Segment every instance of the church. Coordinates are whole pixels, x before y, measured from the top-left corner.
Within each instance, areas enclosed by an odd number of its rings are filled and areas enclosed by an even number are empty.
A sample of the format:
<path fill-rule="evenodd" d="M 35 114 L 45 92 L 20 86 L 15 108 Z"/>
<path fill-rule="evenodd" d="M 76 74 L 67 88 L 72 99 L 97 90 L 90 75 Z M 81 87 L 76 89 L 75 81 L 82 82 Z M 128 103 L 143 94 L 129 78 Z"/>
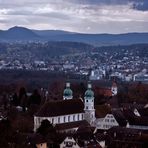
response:
<path fill-rule="evenodd" d="M 86 125 L 86 126 L 90 125 L 95 127 L 96 119 L 95 115 L 94 100 L 94 92 L 92 91 L 92 87 L 91 83 L 88 83 L 87 89 L 84 96 L 84 99 L 80 98 L 78 99 L 74 99 L 73 96 L 73 92 L 70 87 L 70 83 L 66 83 L 66 87 L 63 93 L 63 100 L 57 101 L 52 101 L 46 102 L 34 116 L 34 132 L 40 126 L 42 121 L 46 119 L 48 120 L 60 131 L 66 132 L 71 131 L 77 131 L 78 128 L 82 125 Z"/>
<path fill-rule="evenodd" d="M 66 128 L 67 125 L 70 128 L 66 130 L 77 130 L 78 127 L 87 123 L 88 122 L 89 124 L 93 124 L 95 120 L 94 98 L 94 93 L 91 89 L 91 85 L 89 82 L 88 87 L 88 88 L 85 93 L 84 102 L 81 98 L 77 99 L 73 99 L 73 93 L 70 87 L 70 83 L 66 83 L 66 87 L 63 93 L 63 100 L 57 101 L 50 101 L 45 103 L 35 115 L 34 118 L 34 128 L 35 132 L 36 130 L 41 124 L 42 120 L 46 120 L 45 119 L 49 120 L 52 124 L 58 128 Z"/>

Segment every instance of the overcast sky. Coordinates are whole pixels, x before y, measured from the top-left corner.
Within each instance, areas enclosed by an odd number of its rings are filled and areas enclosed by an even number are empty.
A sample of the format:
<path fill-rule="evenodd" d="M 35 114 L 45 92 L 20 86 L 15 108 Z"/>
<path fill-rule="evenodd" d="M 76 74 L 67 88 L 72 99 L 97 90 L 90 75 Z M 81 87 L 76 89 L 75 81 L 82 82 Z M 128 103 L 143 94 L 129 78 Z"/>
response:
<path fill-rule="evenodd" d="M 114 33 L 137 32 L 148 32 L 148 0 L 0 0 L 0 29 L 4 30 L 14 26 L 20 26 L 27 27 L 33 29 L 38 29 L 42 30 L 47 29 L 54 29 L 71 31 L 75 32 L 90 33 Z"/>

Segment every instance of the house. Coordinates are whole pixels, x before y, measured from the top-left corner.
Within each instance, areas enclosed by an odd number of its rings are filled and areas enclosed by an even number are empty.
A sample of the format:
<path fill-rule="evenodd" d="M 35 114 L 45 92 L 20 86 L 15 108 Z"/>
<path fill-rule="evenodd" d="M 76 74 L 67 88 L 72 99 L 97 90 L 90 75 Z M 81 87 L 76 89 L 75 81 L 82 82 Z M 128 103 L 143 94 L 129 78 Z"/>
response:
<path fill-rule="evenodd" d="M 123 148 L 127 147 L 132 148 L 144 148 L 148 147 L 148 130 L 144 130 L 136 129 L 121 127 L 117 126 L 119 127 L 113 127 L 107 131 L 107 137 L 105 142 L 107 147 L 119 148 L 119 147 Z"/>
<path fill-rule="evenodd" d="M 106 97 L 109 97 L 116 96 L 118 92 L 118 88 L 116 83 L 114 80 L 113 82 L 100 80 L 101 81 L 93 81 L 93 85 L 94 83 L 96 87 L 95 88 L 96 92 L 98 95 L 102 95 Z"/>
<path fill-rule="evenodd" d="M 105 117 L 101 118 L 97 118 L 95 121 L 95 125 L 97 129 L 100 129 L 107 130 L 115 126 L 119 126 L 119 125 L 115 118 L 113 114 L 107 114 Z"/>
<path fill-rule="evenodd" d="M 126 118 L 128 122 L 127 126 L 128 128 L 139 129 L 143 129 L 148 130 L 148 117 L 146 116 L 141 116 L 137 109 L 125 109 L 124 108 L 123 113 Z"/>
<path fill-rule="evenodd" d="M 66 137 L 62 143 L 60 144 L 60 148 L 80 148 L 80 147 L 77 143 L 73 137 Z"/>

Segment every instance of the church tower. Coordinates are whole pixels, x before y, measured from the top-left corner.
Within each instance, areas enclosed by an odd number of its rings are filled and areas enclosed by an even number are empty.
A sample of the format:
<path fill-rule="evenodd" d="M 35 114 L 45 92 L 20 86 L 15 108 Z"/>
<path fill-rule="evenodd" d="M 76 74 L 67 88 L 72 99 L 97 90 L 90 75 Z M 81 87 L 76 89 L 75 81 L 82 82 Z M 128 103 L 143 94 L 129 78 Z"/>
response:
<path fill-rule="evenodd" d="M 94 100 L 94 93 L 91 89 L 92 87 L 90 83 L 88 83 L 88 88 L 86 92 L 85 93 L 84 101 L 85 103 L 84 112 L 85 110 L 84 116 L 85 120 L 87 120 L 90 124 L 91 125 L 94 123 L 95 117 Z"/>
<path fill-rule="evenodd" d="M 118 92 L 118 90 L 116 82 L 114 81 L 112 84 L 111 90 L 112 94 L 112 96 L 116 96 Z"/>
<path fill-rule="evenodd" d="M 72 99 L 73 97 L 73 93 L 71 89 L 70 88 L 70 83 L 68 81 L 66 84 L 66 87 L 63 93 L 63 100 Z"/>

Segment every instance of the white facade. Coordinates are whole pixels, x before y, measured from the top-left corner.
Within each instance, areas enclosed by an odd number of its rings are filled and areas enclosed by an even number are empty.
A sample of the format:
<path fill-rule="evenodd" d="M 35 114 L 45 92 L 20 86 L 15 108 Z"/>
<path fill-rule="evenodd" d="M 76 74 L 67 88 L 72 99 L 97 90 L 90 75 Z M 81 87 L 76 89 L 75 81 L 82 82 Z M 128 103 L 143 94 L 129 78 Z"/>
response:
<path fill-rule="evenodd" d="M 80 147 L 74 139 L 75 138 L 69 137 L 65 138 L 65 140 L 60 144 L 60 148 L 80 148 Z"/>
<path fill-rule="evenodd" d="M 91 89 L 91 84 L 88 84 L 88 89 L 85 93 L 84 102 L 85 100 L 84 112 L 85 110 L 84 119 L 91 125 L 93 125 L 95 120 L 95 116 L 94 101 L 94 95 Z"/>
<path fill-rule="evenodd" d="M 112 114 L 107 114 L 104 118 L 100 118 L 96 119 L 95 124 L 96 128 L 99 129 L 107 130 L 111 128 L 111 127 L 118 126 L 119 126 L 119 125 L 115 118 Z"/>
<path fill-rule="evenodd" d="M 135 108 L 134 110 L 134 114 L 139 117 L 141 116 L 137 109 Z"/>
<path fill-rule="evenodd" d="M 118 91 L 117 86 L 112 86 L 111 88 L 112 96 L 113 96 L 117 95 Z"/>
<path fill-rule="evenodd" d="M 86 99 L 85 97 L 85 106 L 84 110 L 85 112 L 84 116 L 85 120 L 87 120 L 90 124 L 94 124 L 93 123 L 95 119 L 95 114 L 94 103 L 94 99 Z"/>
<path fill-rule="evenodd" d="M 77 114 L 63 115 L 62 116 L 48 117 L 40 117 L 34 116 L 34 130 L 35 132 L 38 127 L 39 129 L 39 125 L 40 126 L 42 121 L 46 119 L 52 123 L 53 125 L 65 123 L 77 121 L 81 121 L 84 120 L 84 113 L 79 113 Z"/>

